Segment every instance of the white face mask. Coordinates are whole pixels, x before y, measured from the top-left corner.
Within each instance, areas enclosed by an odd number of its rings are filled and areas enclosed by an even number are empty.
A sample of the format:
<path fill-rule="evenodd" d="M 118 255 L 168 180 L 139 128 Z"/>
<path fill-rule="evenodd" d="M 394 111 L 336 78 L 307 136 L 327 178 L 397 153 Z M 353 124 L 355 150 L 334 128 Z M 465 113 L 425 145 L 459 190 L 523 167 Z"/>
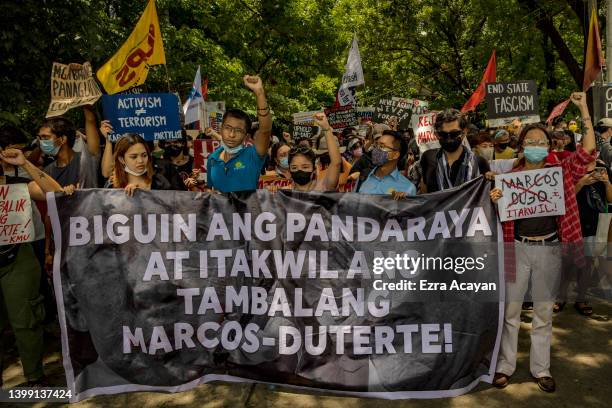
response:
<path fill-rule="evenodd" d="M 133 171 L 126 165 L 124 167 L 124 171 L 129 174 L 135 176 L 140 176 L 144 175 L 147 171 L 146 166 L 145 168 L 142 172 L 138 173 Z"/>
<path fill-rule="evenodd" d="M 487 147 L 485 148 L 478 148 L 478 151 L 480 156 L 488 161 L 490 161 L 493 159 L 494 149 L 493 147 Z"/>

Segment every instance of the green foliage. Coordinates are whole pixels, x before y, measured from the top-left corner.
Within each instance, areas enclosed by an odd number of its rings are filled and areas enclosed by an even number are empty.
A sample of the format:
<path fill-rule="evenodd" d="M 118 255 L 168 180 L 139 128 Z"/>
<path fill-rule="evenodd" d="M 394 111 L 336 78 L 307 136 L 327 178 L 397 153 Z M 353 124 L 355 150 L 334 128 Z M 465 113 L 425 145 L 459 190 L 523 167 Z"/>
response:
<path fill-rule="evenodd" d="M 569 1 L 551 0 L 540 2 L 535 12 L 527 9 L 522 0 L 156 0 L 168 65 L 152 67 L 145 85 L 146 91 L 174 91 L 184 99 L 190 88 L 196 68 L 200 64 L 203 77 L 209 77 L 209 100 L 225 100 L 227 105 L 252 110 L 255 98 L 242 86 L 242 75 L 256 73 L 262 76 L 275 117 L 286 120 L 295 111 L 315 109 L 332 104 L 341 78 L 353 34 L 358 35 L 366 83 L 356 91 L 360 106 L 374 105 L 381 95 L 420 97 L 431 102 L 434 108 L 462 105 L 478 84 L 492 48 L 497 48 L 498 80 L 535 79 L 540 87 L 542 115 L 576 88 L 565 64 L 559 61 L 557 51 L 537 25 L 542 17 L 550 16 L 578 63 L 582 64 L 583 22 L 578 18 Z M 146 4 L 145 0 L 9 0 L 0 3 L 0 81 L 0 122 L 16 122 L 32 134 L 44 115 L 49 101 L 49 80 L 52 61 L 65 63 L 91 61 L 95 70 L 108 60 L 126 39 Z M 78 119 L 79 111 L 68 113 Z"/>

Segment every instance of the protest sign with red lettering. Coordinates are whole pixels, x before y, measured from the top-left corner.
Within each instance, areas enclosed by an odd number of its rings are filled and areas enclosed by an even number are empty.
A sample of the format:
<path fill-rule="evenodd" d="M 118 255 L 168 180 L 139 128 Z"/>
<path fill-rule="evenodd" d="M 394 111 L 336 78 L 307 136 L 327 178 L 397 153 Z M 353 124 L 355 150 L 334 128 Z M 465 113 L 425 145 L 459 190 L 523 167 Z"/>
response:
<path fill-rule="evenodd" d="M 293 185 L 292 179 L 289 179 L 275 175 L 262 175 L 258 182 L 258 189 L 262 189 L 266 188 L 270 186 L 275 186 L 279 189 L 291 189 Z"/>
<path fill-rule="evenodd" d="M 216 140 L 205 139 L 203 140 L 195 140 L 193 144 L 194 148 L 194 169 L 199 169 L 201 174 L 205 175 L 207 171 L 207 162 L 208 158 L 217 148 L 221 146 L 221 142 Z"/>
<path fill-rule="evenodd" d="M 67 65 L 54 62 L 51 75 L 51 100 L 46 117 L 52 117 L 61 115 L 75 107 L 94 104 L 102 95 L 97 83 L 93 77 L 90 63 L 87 62 L 82 65 L 76 64 Z"/>
<path fill-rule="evenodd" d="M 29 242 L 34 240 L 34 228 L 32 220 L 32 212 L 30 196 L 26 184 L 11 184 L 9 185 L 0 185 L 0 246 L 20 243 Z"/>
<path fill-rule="evenodd" d="M 561 167 L 551 167 L 541 169 L 510 173 L 496 176 L 494 185 L 502 190 L 503 196 L 498 202 L 499 217 L 502 222 L 512 220 L 548 216 L 565 215 L 565 208 L 563 179 Z"/>
<path fill-rule="evenodd" d="M 422 153 L 428 150 L 438 148 L 441 146 L 436 135 L 434 126 L 436 117 L 436 112 L 422 114 L 417 116 L 417 124 L 414 128 L 415 137 L 420 151 Z"/>

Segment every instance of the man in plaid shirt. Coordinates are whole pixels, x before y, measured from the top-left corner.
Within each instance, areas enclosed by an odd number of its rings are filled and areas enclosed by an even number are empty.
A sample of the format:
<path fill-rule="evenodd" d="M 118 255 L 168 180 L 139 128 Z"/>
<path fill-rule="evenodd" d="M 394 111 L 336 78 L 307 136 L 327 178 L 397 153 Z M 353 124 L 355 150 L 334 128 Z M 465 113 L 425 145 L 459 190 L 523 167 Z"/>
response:
<path fill-rule="evenodd" d="M 506 301 L 503 332 L 494 385 L 503 389 L 509 382 L 509 378 L 515 371 L 521 308 L 522 303 L 530 281 L 534 300 L 534 306 L 531 336 L 530 370 L 542 391 L 555 392 L 555 383 L 550 373 L 550 352 L 553 308 L 561 267 L 560 242 L 572 252 L 571 256 L 579 267 L 585 265 L 582 249 L 582 236 L 575 190 L 576 183 L 586 172 L 586 165 L 595 159 L 595 137 L 584 92 L 575 92 L 570 99 L 580 110 L 585 129 L 582 147 L 561 162 L 550 151 L 552 140 L 546 128 L 539 124 L 528 125 L 522 131 L 518 142 L 525 156 L 512 171 L 534 170 L 550 166 L 562 166 L 566 214 L 562 216 L 540 217 L 506 222 L 502 223 L 505 247 Z M 502 197 L 501 189 L 493 189 L 490 197 L 495 203 Z"/>

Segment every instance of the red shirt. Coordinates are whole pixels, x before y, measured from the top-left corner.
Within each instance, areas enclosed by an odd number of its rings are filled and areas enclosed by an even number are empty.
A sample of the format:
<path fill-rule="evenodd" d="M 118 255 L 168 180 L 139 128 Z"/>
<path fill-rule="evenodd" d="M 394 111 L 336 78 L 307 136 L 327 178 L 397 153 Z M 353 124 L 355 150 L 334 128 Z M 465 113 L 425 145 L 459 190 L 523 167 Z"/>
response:
<path fill-rule="evenodd" d="M 561 162 L 554 154 L 550 154 L 546 159 L 545 167 L 562 166 L 565 206 L 565 215 L 557 216 L 557 232 L 561 243 L 570 243 L 575 245 L 563 245 L 563 254 L 569 250 L 576 265 L 583 269 L 586 265 L 583 251 L 582 236 L 578 206 L 576 198 L 575 186 L 578 180 L 586 174 L 586 165 L 596 159 L 596 150 L 592 154 L 588 153 L 580 146 Z M 504 260 L 506 281 L 514 283 L 516 275 L 516 261 L 514 241 L 515 240 L 514 221 L 502 222 L 505 254 Z M 518 166 L 512 172 L 522 171 L 524 167 L 524 158 Z"/>

